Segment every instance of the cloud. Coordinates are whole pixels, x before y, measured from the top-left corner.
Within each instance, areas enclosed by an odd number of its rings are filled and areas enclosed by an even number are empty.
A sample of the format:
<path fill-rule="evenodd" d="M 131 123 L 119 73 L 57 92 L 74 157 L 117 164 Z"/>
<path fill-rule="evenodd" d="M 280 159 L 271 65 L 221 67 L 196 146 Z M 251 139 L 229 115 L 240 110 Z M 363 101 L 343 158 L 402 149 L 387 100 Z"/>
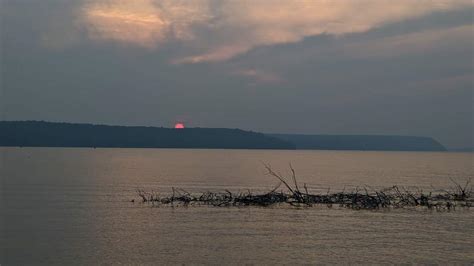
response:
<path fill-rule="evenodd" d="M 164 125 L 183 117 L 197 126 L 243 128 L 265 132 L 356 134 L 409 134 L 433 136 L 449 146 L 472 146 L 472 26 L 472 7 L 462 10 L 463 2 L 443 2 L 446 6 L 438 6 L 433 2 L 403 2 L 413 10 L 386 11 L 400 4 L 394 0 L 384 9 L 376 2 L 357 0 L 360 6 L 338 0 L 328 15 L 316 14 L 311 6 L 309 13 L 290 5 L 289 1 L 261 3 L 257 0 L 245 7 L 245 2 L 177 2 L 134 0 L 126 1 L 67 1 L 45 0 L 39 1 L 6 1 L 2 12 L 2 62 L 4 77 L 4 112 L 6 119 L 35 119 L 120 124 Z M 50 34 L 44 42 L 39 42 L 44 34 Z M 323 7 L 328 3 L 314 0 Z M 169 65 L 170 61 L 181 65 Z"/>
<path fill-rule="evenodd" d="M 392 36 L 369 42 L 364 42 L 348 44 L 343 48 L 346 50 L 350 50 L 353 58 L 371 58 L 375 57 L 379 58 L 413 54 L 413 55 L 420 54 L 426 51 L 434 49 L 440 49 L 443 47 L 455 47 L 456 42 L 473 40 L 471 36 L 474 28 L 472 25 L 464 25 L 455 27 L 442 29 L 434 29 Z"/>
<path fill-rule="evenodd" d="M 305 37 L 323 34 L 340 35 L 367 31 L 385 24 L 404 20 L 439 11 L 451 10 L 473 5 L 470 0 L 414 1 L 362 0 L 358 1 L 348 0 L 331 1 L 323 0 L 278 1 L 252 0 L 215 2 L 210 0 L 187 1 L 125 0 L 101 0 L 97 1 L 86 1 L 82 8 L 80 18 L 88 33 L 90 39 L 96 41 L 113 41 L 130 44 L 152 49 L 167 44 L 180 43 L 187 48 L 171 62 L 176 64 L 225 61 L 257 47 L 302 41 Z"/>
<path fill-rule="evenodd" d="M 252 47 L 249 45 L 237 45 L 231 44 L 229 45 L 222 45 L 224 46 L 214 48 L 212 51 L 203 54 L 183 57 L 172 61 L 173 64 L 193 63 L 208 62 L 217 62 L 226 60 L 231 58 L 237 55 L 247 51 Z"/>
<path fill-rule="evenodd" d="M 273 84 L 280 83 L 284 82 L 283 78 L 274 73 L 258 69 L 240 69 L 242 70 L 235 71 L 234 74 L 238 76 L 241 76 L 249 78 L 255 82 L 260 83 L 269 83 Z M 253 84 L 255 83 L 250 83 Z"/>
<path fill-rule="evenodd" d="M 165 38 L 166 22 L 160 16 L 158 12 L 149 0 L 140 0 L 138 1 L 116 1 L 106 4 L 102 3 L 100 4 L 94 3 L 87 5 L 84 9 L 84 18 L 88 23 L 88 31 L 89 35 L 92 39 L 101 40 L 101 39 L 135 43 L 141 45 L 151 47 Z"/>
<path fill-rule="evenodd" d="M 104 0 L 102 1 L 87 1 L 81 11 L 81 19 L 87 30 L 91 39 L 96 40 L 109 40 L 138 45 L 150 48 L 154 48 L 161 43 L 176 39 L 184 41 L 195 38 L 191 29 L 194 25 L 209 19 L 209 14 L 206 3 L 202 1 L 183 2 L 177 1 L 160 1 L 159 4 L 155 1 L 151 0 Z"/>

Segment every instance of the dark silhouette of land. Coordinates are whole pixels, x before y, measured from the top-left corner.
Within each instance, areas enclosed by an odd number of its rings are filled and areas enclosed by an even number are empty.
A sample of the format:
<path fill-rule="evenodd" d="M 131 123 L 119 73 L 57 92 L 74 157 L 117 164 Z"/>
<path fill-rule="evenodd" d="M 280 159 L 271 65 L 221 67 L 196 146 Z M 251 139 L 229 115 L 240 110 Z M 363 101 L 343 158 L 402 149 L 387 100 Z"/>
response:
<path fill-rule="evenodd" d="M 332 150 L 355 150 L 408 151 L 446 151 L 446 148 L 434 139 L 429 137 L 407 136 L 368 135 L 312 135 L 290 134 L 268 134 L 271 136 L 288 141 L 295 145 L 296 149 Z"/>
<path fill-rule="evenodd" d="M 83 124 L 57 123 L 34 121 L 2 121 L 0 125 L 0 146 L 59 147 L 106 147 L 129 148 L 212 148 L 235 149 L 294 149 L 294 145 L 286 141 L 259 133 L 236 129 L 214 128 L 194 128 L 178 129 L 154 127 L 130 126 L 114 126 Z"/>
<path fill-rule="evenodd" d="M 466 147 L 464 148 L 453 148 L 449 149 L 449 151 L 458 152 L 474 152 L 474 147 Z"/>
<path fill-rule="evenodd" d="M 248 149 L 315 149 L 338 150 L 378 150 L 401 151 L 442 151 L 446 150 L 440 143 L 431 138 L 425 137 L 395 136 L 384 136 L 324 135 L 270 134 L 265 134 L 237 129 L 213 128 L 191 128 L 179 129 L 156 127 L 132 126 L 115 126 L 84 124 L 60 123 L 37 121 L 0 121 L 0 146 L 35 147 L 105 147 L 128 148 L 197 148 Z"/>

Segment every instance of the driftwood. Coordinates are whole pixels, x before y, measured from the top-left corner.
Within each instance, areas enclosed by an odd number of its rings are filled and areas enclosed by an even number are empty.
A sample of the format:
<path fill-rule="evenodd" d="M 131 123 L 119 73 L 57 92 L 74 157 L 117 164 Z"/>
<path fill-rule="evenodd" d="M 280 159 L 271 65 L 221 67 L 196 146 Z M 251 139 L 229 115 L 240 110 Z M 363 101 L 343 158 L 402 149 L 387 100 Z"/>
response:
<path fill-rule="evenodd" d="M 142 203 L 150 203 L 154 205 L 193 205 L 228 206 L 261 206 L 265 207 L 280 204 L 287 204 L 300 207 L 317 205 L 338 206 L 353 209 L 365 209 L 372 210 L 376 209 L 418 207 L 437 210 L 453 210 L 457 208 L 471 208 L 474 204 L 473 189 L 469 179 L 464 186 L 451 179 L 453 187 L 448 190 L 426 193 L 419 189 L 415 191 L 396 186 L 379 190 L 375 190 L 367 187 L 356 188 L 348 192 L 344 191 L 336 193 L 317 194 L 313 194 L 309 192 L 306 184 L 302 185 L 305 191 L 301 191 L 297 181 L 295 171 L 290 163 L 291 177 L 287 178 L 276 172 L 268 165 L 264 165 L 269 175 L 278 179 L 279 184 L 269 192 L 261 194 L 254 194 L 249 190 L 245 192 L 232 192 L 228 190 L 221 192 L 206 192 L 199 194 L 192 194 L 182 189 L 172 188 L 172 195 L 163 197 L 154 192 L 148 192 L 142 189 L 137 189 L 137 193 Z M 286 189 L 277 191 L 283 185 Z"/>

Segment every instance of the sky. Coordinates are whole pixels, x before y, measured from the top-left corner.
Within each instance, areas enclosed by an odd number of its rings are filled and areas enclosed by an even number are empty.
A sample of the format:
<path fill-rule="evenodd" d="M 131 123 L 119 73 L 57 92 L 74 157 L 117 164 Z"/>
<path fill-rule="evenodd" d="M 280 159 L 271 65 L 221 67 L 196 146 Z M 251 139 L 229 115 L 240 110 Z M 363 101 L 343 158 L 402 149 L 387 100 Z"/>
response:
<path fill-rule="evenodd" d="M 173 0 L 0 0 L 0 79 L 0 120 L 41 120 L 122 125 L 173 126 L 178 120 L 190 127 L 238 128 L 269 133 L 334 134 L 379 134 L 431 136 L 450 148 L 473 147 L 473 19 L 474 5 L 471 0 L 410 1 L 374 0 L 281 0 L 224 1 L 210 0 L 185 1 Z"/>

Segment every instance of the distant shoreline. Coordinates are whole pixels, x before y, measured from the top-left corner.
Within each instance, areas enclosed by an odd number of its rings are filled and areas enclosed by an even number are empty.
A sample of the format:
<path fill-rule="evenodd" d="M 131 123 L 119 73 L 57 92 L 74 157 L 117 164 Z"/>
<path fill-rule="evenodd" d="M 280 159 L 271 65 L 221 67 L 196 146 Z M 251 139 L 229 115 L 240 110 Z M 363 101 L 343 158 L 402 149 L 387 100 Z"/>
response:
<path fill-rule="evenodd" d="M 448 149 L 449 152 L 465 152 L 470 153 L 474 152 L 474 148 L 455 148 L 453 149 Z"/>
<path fill-rule="evenodd" d="M 0 121 L 0 147 L 53 147 L 76 148 L 144 148 L 201 149 L 245 149 L 254 150 L 258 149 L 277 150 L 313 150 L 368 151 L 446 151 L 445 147 L 435 140 L 429 137 L 409 136 L 369 135 L 313 135 L 291 134 L 266 134 L 238 129 L 216 128 L 190 128 L 180 129 L 157 127 L 133 126 L 116 126 L 85 124 L 46 122 L 42 121 Z"/>
<path fill-rule="evenodd" d="M 86 146 L 82 147 L 74 146 L 6 146 L 0 145 L 0 149 L 2 148 L 25 149 L 46 149 L 83 149 L 88 150 L 121 149 L 143 149 L 150 150 L 154 149 L 161 150 L 211 150 L 220 151 L 218 150 L 227 151 L 289 151 L 312 152 L 310 151 L 321 152 L 379 152 L 383 153 L 387 152 L 394 153 L 406 152 L 413 153 L 471 153 L 473 152 L 455 151 L 429 151 L 407 150 L 346 150 L 338 149 L 340 150 L 318 149 L 263 149 L 241 148 L 179 148 L 172 148 L 150 147 L 90 147 Z"/>

